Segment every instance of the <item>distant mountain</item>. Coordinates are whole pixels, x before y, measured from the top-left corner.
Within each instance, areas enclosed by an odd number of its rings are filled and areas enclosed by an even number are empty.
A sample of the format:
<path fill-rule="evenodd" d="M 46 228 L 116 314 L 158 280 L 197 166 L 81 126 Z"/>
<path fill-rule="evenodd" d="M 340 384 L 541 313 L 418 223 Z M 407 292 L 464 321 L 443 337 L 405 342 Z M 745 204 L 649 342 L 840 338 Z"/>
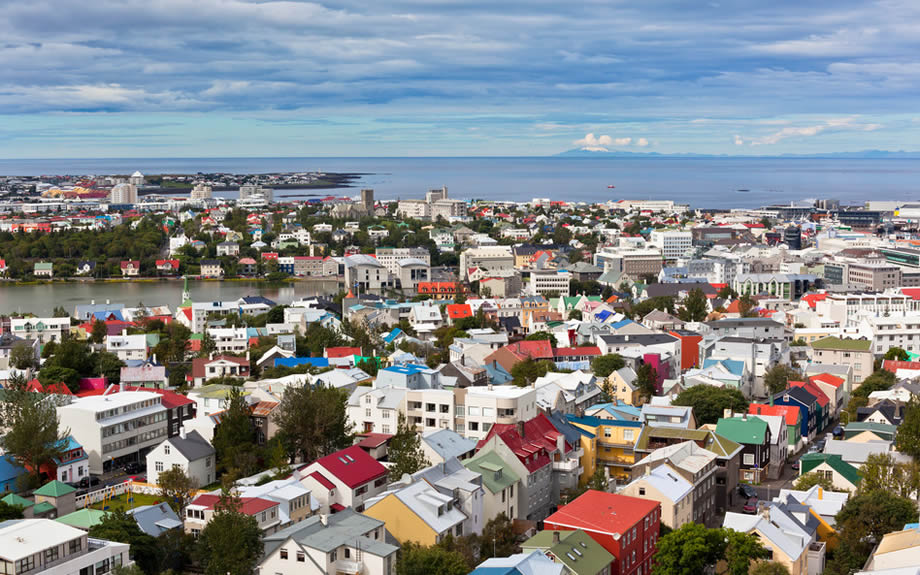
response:
<path fill-rule="evenodd" d="M 556 157 L 589 158 L 649 157 L 668 158 L 746 158 L 750 157 L 777 158 L 828 159 L 920 159 L 920 152 L 873 150 L 868 150 L 853 152 L 837 152 L 806 154 L 749 155 L 709 154 L 682 153 L 670 154 L 663 154 L 656 152 L 636 152 L 617 150 L 608 151 L 581 149 L 575 149 L 556 154 Z"/>

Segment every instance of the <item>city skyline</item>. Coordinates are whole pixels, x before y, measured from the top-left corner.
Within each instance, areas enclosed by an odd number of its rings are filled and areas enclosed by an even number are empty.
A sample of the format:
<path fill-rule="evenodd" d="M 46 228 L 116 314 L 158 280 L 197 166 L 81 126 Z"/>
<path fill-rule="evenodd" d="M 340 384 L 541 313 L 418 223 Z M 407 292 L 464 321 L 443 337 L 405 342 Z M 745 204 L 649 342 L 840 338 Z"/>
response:
<path fill-rule="evenodd" d="M 916 104 L 920 71 L 913 59 L 919 42 L 912 33 L 920 22 L 920 7 L 905 1 L 837 2 L 832 9 L 789 2 L 714 2 L 696 7 L 596 3 L 574 6 L 543 2 L 489 4 L 400 2 L 373 3 L 343 2 L 309 3 L 175 0 L 161 3 L 115 2 L 77 6 L 61 1 L 5 6 L 0 15 L 0 31 L 6 40 L 0 54 L 7 81 L 0 95 L 0 155 L 7 158 L 80 157 L 352 156 L 505 156 L 552 155 L 574 149 L 642 152 L 765 155 L 920 149 L 920 117 Z"/>

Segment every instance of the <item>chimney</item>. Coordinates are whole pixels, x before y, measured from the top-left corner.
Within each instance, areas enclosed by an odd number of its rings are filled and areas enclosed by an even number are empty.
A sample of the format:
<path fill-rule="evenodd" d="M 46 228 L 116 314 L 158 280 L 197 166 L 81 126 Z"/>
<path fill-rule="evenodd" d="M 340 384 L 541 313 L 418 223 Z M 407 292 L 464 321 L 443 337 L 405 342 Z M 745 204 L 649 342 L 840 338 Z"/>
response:
<path fill-rule="evenodd" d="M 157 363 L 157 357 L 155 352 L 152 356 L 152 363 L 155 364 Z"/>
<path fill-rule="evenodd" d="M 179 437 L 183 439 L 186 439 L 186 431 L 184 425 L 182 426 L 180 426 L 179 433 Z"/>
<path fill-rule="evenodd" d="M 126 328 L 123 328 L 122 331 L 122 336 L 126 336 L 127 335 L 127 331 Z"/>
<path fill-rule="evenodd" d="M 563 434 L 559 434 L 556 439 L 556 448 L 559 453 L 562 454 L 564 453 L 565 444 L 565 440 Z"/>
<path fill-rule="evenodd" d="M 213 360 L 214 358 L 214 353 L 213 351 L 209 353 L 209 360 Z"/>
<path fill-rule="evenodd" d="M 326 514 L 320 514 L 320 519 L 321 523 L 323 526 L 327 526 L 328 522 L 328 515 Z"/>
<path fill-rule="evenodd" d="M 524 438 L 525 434 L 525 429 L 524 422 L 522 421 L 518 421 L 517 424 L 517 429 L 519 434 L 521 438 Z"/>
<path fill-rule="evenodd" d="M 560 535 L 559 531 L 555 530 L 552 533 L 552 541 L 554 545 L 559 543 L 560 541 Z"/>
<path fill-rule="evenodd" d="M 820 486 L 818 486 L 817 492 L 819 501 L 820 500 L 823 500 L 823 488 Z"/>

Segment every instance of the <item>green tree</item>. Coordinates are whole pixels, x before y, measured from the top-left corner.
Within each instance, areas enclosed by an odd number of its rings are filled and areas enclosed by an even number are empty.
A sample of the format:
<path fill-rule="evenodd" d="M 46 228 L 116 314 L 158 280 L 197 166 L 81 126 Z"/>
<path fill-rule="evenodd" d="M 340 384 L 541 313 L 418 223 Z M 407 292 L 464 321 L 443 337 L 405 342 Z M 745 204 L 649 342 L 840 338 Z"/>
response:
<path fill-rule="evenodd" d="M 737 297 L 736 293 L 730 286 L 726 285 L 719 290 L 717 294 L 717 297 L 724 300 L 729 299 L 733 299 Z"/>
<path fill-rule="evenodd" d="M 898 347 L 890 347 L 886 352 L 883 357 L 884 360 L 908 361 L 910 357 L 907 351 L 902 348 Z"/>
<path fill-rule="evenodd" d="M 266 323 L 276 324 L 279 323 L 284 323 L 284 310 L 285 306 L 275 306 L 268 311 L 266 319 Z"/>
<path fill-rule="evenodd" d="M 647 402 L 657 391 L 657 372 L 651 364 L 643 363 L 636 371 L 636 378 L 634 382 L 642 398 Z"/>
<path fill-rule="evenodd" d="M 511 555 L 517 551 L 516 537 L 512 528 L 512 520 L 503 512 L 494 518 L 489 520 L 483 528 L 482 534 L 480 538 L 481 544 L 480 553 L 481 561 L 492 557 L 503 557 Z"/>
<path fill-rule="evenodd" d="M 743 294 L 739 299 L 739 313 L 741 317 L 752 317 L 755 313 L 756 302 L 750 294 Z"/>
<path fill-rule="evenodd" d="M 525 341 L 538 341 L 545 340 L 549 341 L 551 346 L 556 347 L 557 345 L 557 341 L 554 334 L 544 331 L 538 331 L 530 334 L 525 337 Z"/>
<path fill-rule="evenodd" d="M 572 320 L 576 320 L 580 321 L 583 319 L 583 315 L 581 311 L 573 309 L 568 314 L 567 319 Z"/>
<path fill-rule="evenodd" d="M 539 378 L 545 375 L 555 367 L 551 361 L 545 360 L 535 360 L 529 357 L 513 365 L 511 372 L 512 383 L 519 387 L 524 387 L 531 384 Z"/>
<path fill-rule="evenodd" d="M 902 422 L 898 427 L 895 439 L 895 444 L 898 450 L 915 458 L 920 458 L 920 402 L 913 398 L 906 407 Z"/>
<path fill-rule="evenodd" d="M 93 354 L 94 372 L 95 375 L 103 376 L 111 383 L 120 383 L 121 368 L 126 364 L 114 353 L 102 351 Z"/>
<path fill-rule="evenodd" d="M 89 528 L 89 536 L 95 538 L 130 544 L 130 554 L 140 568 L 149 575 L 159 572 L 161 557 L 156 538 L 143 532 L 132 516 L 120 509 L 106 514 L 99 523 Z"/>
<path fill-rule="evenodd" d="M 8 428 L 5 434 L 0 437 L 0 446 L 23 467 L 30 471 L 31 486 L 38 486 L 40 479 L 40 469 L 62 455 L 70 431 L 60 429 L 57 411 L 47 395 L 24 392 L 15 395 L 15 403 L 7 406 Z"/>
<path fill-rule="evenodd" d="M 37 366 L 35 352 L 30 345 L 23 343 L 15 343 L 10 352 L 9 362 L 11 366 L 19 370 L 23 370 Z"/>
<path fill-rule="evenodd" d="M 768 553 L 757 536 L 728 529 L 721 529 L 725 542 L 724 559 L 731 575 L 747 575 L 753 560 L 768 558 Z"/>
<path fill-rule="evenodd" d="M 0 522 L 12 519 L 20 519 L 24 517 L 23 508 L 15 505 L 10 505 L 0 500 Z"/>
<path fill-rule="evenodd" d="M 100 344 L 104 341 L 107 335 L 107 326 L 103 321 L 96 319 L 93 323 L 91 332 L 90 339 L 93 343 Z"/>
<path fill-rule="evenodd" d="M 228 473 L 233 477 L 244 477 L 255 471 L 256 462 L 256 437 L 255 430 L 251 422 L 251 413 L 242 391 L 238 388 L 231 388 L 226 399 L 227 407 L 215 432 L 213 442 L 217 458 L 217 469 L 222 473 Z"/>
<path fill-rule="evenodd" d="M 789 381 L 800 381 L 803 377 L 801 373 L 792 366 L 778 363 L 769 369 L 764 376 L 764 383 L 770 395 L 778 393 L 786 389 Z"/>
<path fill-rule="evenodd" d="M 71 392 L 75 393 L 79 391 L 80 387 L 80 374 L 73 369 L 59 366 L 46 364 L 41 370 L 38 375 L 38 380 L 43 386 L 54 385 L 61 383 L 65 384 Z"/>
<path fill-rule="evenodd" d="M 408 542 L 403 544 L 396 568 L 396 575 L 465 575 L 469 572 L 469 568 L 462 554 L 455 551 L 449 551 L 440 546 L 426 547 L 414 542 Z"/>
<path fill-rule="evenodd" d="M 197 548 L 197 556 L 206 575 L 251 575 L 263 553 L 262 531 L 256 519 L 241 512 L 237 509 L 222 507 L 200 533 Z"/>
<path fill-rule="evenodd" d="M 708 311 L 708 300 L 702 289 L 695 288 L 687 295 L 679 312 L 680 319 L 684 321 L 695 322 L 703 321 L 707 317 Z"/>
<path fill-rule="evenodd" d="M 820 485 L 824 489 L 830 491 L 834 490 L 831 480 L 825 477 L 822 473 L 814 472 L 810 472 L 802 475 L 798 478 L 794 484 L 794 489 L 804 491 L 809 489 L 815 485 Z"/>
<path fill-rule="evenodd" d="M 772 561 L 762 561 L 754 564 L 748 572 L 748 575 L 789 575 L 788 569 L 782 564 Z"/>
<path fill-rule="evenodd" d="M 692 407 L 693 412 L 697 425 L 712 424 L 717 423 L 718 419 L 722 417 L 725 409 L 730 409 L 734 412 L 747 413 L 749 403 L 740 390 L 728 387 L 719 388 L 707 385 L 697 385 L 681 392 L 672 403 L 676 405 Z"/>
<path fill-rule="evenodd" d="M 721 558 L 725 542 L 720 539 L 720 530 L 708 529 L 700 523 L 688 523 L 672 531 L 658 540 L 652 571 L 652 575 L 697 575 L 704 572 Z"/>
<path fill-rule="evenodd" d="M 206 328 L 202 336 L 199 357 L 207 357 L 217 349 L 215 341 Z"/>
<path fill-rule="evenodd" d="M 158 482 L 160 489 L 160 494 L 175 512 L 178 516 L 182 517 L 186 506 L 192 499 L 199 486 L 196 479 L 188 476 L 183 468 L 175 466 L 158 474 Z"/>
<path fill-rule="evenodd" d="M 392 480 L 398 480 L 405 474 L 412 474 L 431 465 L 422 449 L 420 437 L 416 431 L 415 426 L 409 427 L 405 415 L 399 412 L 396 433 L 391 439 L 387 447 L 388 458 L 391 464 L 389 468 L 389 475 Z"/>
<path fill-rule="evenodd" d="M 618 354 L 614 353 L 596 357 L 592 360 L 591 365 L 594 375 L 598 377 L 606 378 L 613 372 L 625 367 L 625 360 Z"/>
<path fill-rule="evenodd" d="M 275 421 L 288 452 L 292 457 L 298 455 L 305 461 L 313 461 L 321 457 L 352 445 L 353 431 L 346 415 L 348 396 L 345 392 L 334 388 L 305 386 L 288 387 L 274 415 Z"/>

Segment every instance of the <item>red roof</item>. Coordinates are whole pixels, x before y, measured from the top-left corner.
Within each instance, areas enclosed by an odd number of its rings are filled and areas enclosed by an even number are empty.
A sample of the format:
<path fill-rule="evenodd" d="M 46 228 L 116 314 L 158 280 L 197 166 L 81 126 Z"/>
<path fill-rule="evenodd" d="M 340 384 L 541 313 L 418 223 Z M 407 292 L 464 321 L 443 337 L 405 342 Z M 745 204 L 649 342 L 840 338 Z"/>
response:
<path fill-rule="evenodd" d="M 324 352 L 324 356 L 329 359 L 349 357 L 356 355 L 361 356 L 361 347 L 342 347 L 333 347 L 325 348 Z"/>
<path fill-rule="evenodd" d="M 387 472 L 386 468 L 362 449 L 355 445 L 317 460 L 318 464 L 351 488 L 355 488 L 378 478 L 386 476 Z"/>
<path fill-rule="evenodd" d="M 912 361 L 888 360 L 884 360 L 882 366 L 883 369 L 890 372 L 895 373 L 900 369 L 915 370 L 920 370 L 920 362 Z"/>
<path fill-rule="evenodd" d="M 135 260 L 124 260 L 126 261 L 121 261 L 120 264 L 121 269 L 125 269 L 130 266 L 130 267 L 139 268 L 140 266 L 140 262 Z"/>
<path fill-rule="evenodd" d="M 346 509 L 345 506 L 339 503 L 331 503 L 330 508 L 333 513 L 342 511 Z"/>
<path fill-rule="evenodd" d="M 328 479 L 321 473 L 319 471 L 315 471 L 308 476 L 311 477 L 323 486 L 330 490 L 334 490 L 336 485 Z"/>
<path fill-rule="evenodd" d="M 534 359 L 553 359 L 553 352 L 550 340 L 540 340 L 528 341 L 524 340 L 509 345 L 505 347 L 522 358 L 530 357 Z"/>
<path fill-rule="evenodd" d="M 242 497 L 240 500 L 241 504 L 240 511 L 246 515 L 253 516 L 272 507 L 278 506 L 279 502 L 255 497 Z M 196 497 L 192 502 L 193 505 L 198 505 L 213 509 L 220 499 L 219 495 L 207 494 L 203 494 Z"/>
<path fill-rule="evenodd" d="M 208 364 L 223 360 L 235 363 L 241 366 L 242 376 L 249 376 L 249 371 L 250 361 L 244 357 L 239 357 L 221 354 L 223 355 L 216 355 L 212 358 L 195 358 L 192 363 L 191 378 L 202 378 L 206 377 L 206 367 Z M 194 340 L 190 340 L 190 344 L 197 341 L 200 349 L 201 340 Z"/>
<path fill-rule="evenodd" d="M 584 346 L 580 347 L 565 347 L 555 348 L 553 352 L 555 357 L 576 356 L 597 356 L 601 355 L 600 349 L 596 346 Z"/>
<path fill-rule="evenodd" d="M 460 319 L 473 316 L 470 304 L 450 304 L 446 306 L 447 315 L 451 319 Z"/>
<path fill-rule="evenodd" d="M 915 300 L 920 300 L 920 288 L 908 288 L 902 287 L 900 290 L 902 294 L 906 295 L 910 297 Z"/>
<path fill-rule="evenodd" d="M 801 412 L 798 406 L 772 405 L 754 403 L 749 405 L 749 409 L 748 413 L 754 415 L 780 416 L 784 417 L 787 425 L 798 425 Z"/>
<path fill-rule="evenodd" d="M 175 259 L 167 260 L 156 260 L 156 266 L 161 267 L 165 265 L 168 265 L 174 269 L 178 269 L 180 264 L 179 260 Z"/>
<path fill-rule="evenodd" d="M 803 296 L 802 296 L 801 300 L 806 302 L 810 308 L 815 309 L 817 302 L 822 301 L 826 299 L 828 295 L 827 293 L 809 293 Z"/>
<path fill-rule="evenodd" d="M 544 520 L 545 525 L 575 529 L 582 529 L 590 532 L 622 535 L 643 521 L 645 517 L 659 507 L 660 503 L 652 500 L 593 490 L 589 490 L 579 497 Z"/>
<path fill-rule="evenodd" d="M 726 283 L 710 283 L 711 286 L 717 291 L 719 291 L 728 286 L 728 284 Z"/>
<path fill-rule="evenodd" d="M 369 433 L 363 434 L 363 438 L 356 445 L 369 449 L 378 447 L 391 439 L 394 435 L 388 434 L 371 432 Z"/>
<path fill-rule="evenodd" d="M 829 403 L 829 399 L 827 396 L 817 385 L 810 381 L 806 382 L 798 381 L 789 381 L 788 384 L 793 387 L 800 387 L 804 389 L 814 396 L 815 396 L 819 405 L 825 408 Z"/>
<path fill-rule="evenodd" d="M 844 379 L 834 375 L 826 373 L 815 375 L 810 377 L 810 381 L 818 381 L 822 383 L 830 385 L 837 388 L 844 384 L 845 380 Z"/>
<path fill-rule="evenodd" d="M 126 391 L 146 391 L 156 393 L 161 396 L 161 404 L 168 409 L 172 409 L 178 407 L 196 403 L 186 396 L 174 391 L 163 389 L 151 388 L 132 386 L 128 386 L 123 389 Z M 82 390 L 76 395 L 79 397 L 85 397 L 102 395 L 106 389 L 91 389 Z M 121 389 L 116 385 L 111 393 L 117 393 Z"/>
<path fill-rule="evenodd" d="M 482 448 L 493 436 L 497 436 L 518 458 L 530 472 L 534 472 L 550 464 L 549 452 L 554 451 L 557 445 L 556 441 L 561 434 L 543 413 L 524 423 L 524 437 L 520 435 L 518 426 L 513 424 L 497 424 L 492 427 L 486 437 L 479 442 L 477 448 Z M 571 451 L 572 446 L 566 442 L 564 448 L 566 452 Z"/>

